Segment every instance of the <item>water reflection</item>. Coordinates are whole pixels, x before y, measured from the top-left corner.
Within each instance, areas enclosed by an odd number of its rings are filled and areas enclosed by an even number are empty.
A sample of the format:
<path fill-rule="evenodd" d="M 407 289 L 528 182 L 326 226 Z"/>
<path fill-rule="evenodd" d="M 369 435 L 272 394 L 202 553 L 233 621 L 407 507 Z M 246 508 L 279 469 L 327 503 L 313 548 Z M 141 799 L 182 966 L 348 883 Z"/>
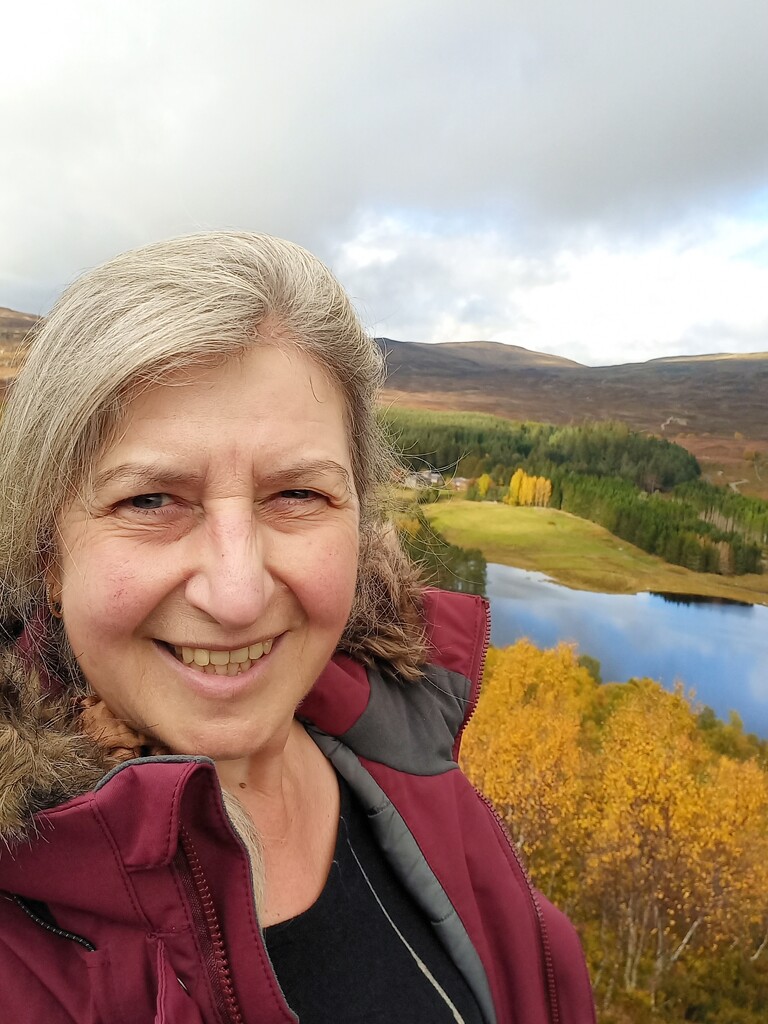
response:
<path fill-rule="evenodd" d="M 420 511 L 415 511 L 417 527 L 402 534 L 401 539 L 410 556 L 420 565 L 424 577 L 432 586 L 475 595 L 485 595 L 487 590 L 486 575 L 486 559 L 479 550 L 467 549 L 448 543 L 440 534 L 435 532 Z"/>
<path fill-rule="evenodd" d="M 653 596 L 660 597 L 666 602 L 675 604 L 692 605 L 712 604 L 717 605 L 729 605 L 743 607 L 751 607 L 750 603 L 731 598 L 717 596 L 707 595 L 683 594 L 674 592 L 658 591 L 649 591 Z"/>
<path fill-rule="evenodd" d="M 734 708 L 741 716 L 747 729 L 768 738 L 768 608 L 733 602 L 670 601 L 660 594 L 612 595 L 573 590 L 557 585 L 543 574 L 490 563 L 487 567 L 487 593 L 492 607 L 492 643 L 501 647 L 525 636 L 541 647 L 551 647 L 561 641 L 576 641 L 581 652 L 600 660 L 604 681 L 623 681 L 631 677 L 649 676 L 671 689 L 678 679 L 695 690 L 697 700 L 713 708 L 722 719 Z"/>

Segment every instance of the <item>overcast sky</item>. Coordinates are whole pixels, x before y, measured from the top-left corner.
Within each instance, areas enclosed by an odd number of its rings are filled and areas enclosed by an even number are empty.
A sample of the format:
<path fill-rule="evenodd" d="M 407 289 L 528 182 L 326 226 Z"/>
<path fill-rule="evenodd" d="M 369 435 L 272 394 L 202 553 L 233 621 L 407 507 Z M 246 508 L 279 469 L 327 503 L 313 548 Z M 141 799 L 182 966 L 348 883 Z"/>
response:
<path fill-rule="evenodd" d="M 0 95 L 0 305 L 42 313 L 71 278 L 123 249 L 176 234 L 226 227 L 266 231 L 303 243 L 332 265 L 373 332 L 402 340 L 453 341 L 480 338 L 508 342 L 598 365 L 686 353 L 768 350 L 768 2 L 762 0 L 241 0 L 29 0 L 4 7 Z"/>

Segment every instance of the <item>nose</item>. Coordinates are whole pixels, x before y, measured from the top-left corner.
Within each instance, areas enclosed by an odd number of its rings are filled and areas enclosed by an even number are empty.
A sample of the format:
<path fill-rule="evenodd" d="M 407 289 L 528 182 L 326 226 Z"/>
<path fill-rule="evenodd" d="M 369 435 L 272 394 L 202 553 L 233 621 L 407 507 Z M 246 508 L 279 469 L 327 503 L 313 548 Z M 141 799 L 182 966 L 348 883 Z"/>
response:
<path fill-rule="evenodd" d="M 268 607 L 276 584 L 267 563 L 266 540 L 249 503 L 247 508 L 222 510 L 210 513 L 188 539 L 194 545 L 193 556 L 194 571 L 187 577 L 185 596 L 188 603 L 228 630 L 235 631 L 246 629 L 256 623 Z"/>

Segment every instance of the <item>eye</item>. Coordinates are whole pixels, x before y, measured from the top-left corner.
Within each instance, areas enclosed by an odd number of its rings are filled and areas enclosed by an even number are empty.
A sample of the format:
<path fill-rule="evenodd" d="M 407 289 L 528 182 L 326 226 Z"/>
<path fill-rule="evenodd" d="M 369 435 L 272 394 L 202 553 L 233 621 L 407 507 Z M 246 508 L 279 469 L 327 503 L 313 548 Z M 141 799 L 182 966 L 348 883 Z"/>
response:
<path fill-rule="evenodd" d="M 318 493 L 308 489 L 294 488 L 296 489 L 288 489 L 280 492 L 280 497 L 290 500 L 299 501 L 306 501 L 320 498 L 321 497 Z"/>
<path fill-rule="evenodd" d="M 172 499 L 170 495 L 163 493 L 151 493 L 134 496 L 127 501 L 126 504 L 136 509 L 144 511 L 150 511 L 161 508 L 170 503 Z"/>

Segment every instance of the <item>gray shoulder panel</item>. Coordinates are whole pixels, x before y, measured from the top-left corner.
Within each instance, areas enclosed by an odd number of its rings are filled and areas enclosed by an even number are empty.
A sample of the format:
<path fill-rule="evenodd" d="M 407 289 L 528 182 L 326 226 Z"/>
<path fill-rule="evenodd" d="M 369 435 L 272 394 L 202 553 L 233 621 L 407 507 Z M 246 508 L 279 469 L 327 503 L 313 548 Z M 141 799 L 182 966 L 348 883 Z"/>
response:
<path fill-rule="evenodd" d="M 470 682 L 463 675 L 435 666 L 426 666 L 423 680 L 414 684 L 405 684 L 384 676 L 374 669 L 369 669 L 371 691 L 368 706 L 359 719 L 342 737 L 345 743 L 360 756 L 412 774 L 435 775 L 456 768 L 452 753 L 454 739 L 464 719 L 469 696 Z"/>
<path fill-rule="evenodd" d="M 415 839 L 397 810 L 377 783 L 360 763 L 354 753 L 337 739 L 310 727 L 312 738 L 349 784 L 364 807 L 379 845 L 404 886 L 430 921 L 437 935 L 472 990 L 487 1024 L 498 1024 L 486 972 L 459 916 L 423 855 Z"/>

